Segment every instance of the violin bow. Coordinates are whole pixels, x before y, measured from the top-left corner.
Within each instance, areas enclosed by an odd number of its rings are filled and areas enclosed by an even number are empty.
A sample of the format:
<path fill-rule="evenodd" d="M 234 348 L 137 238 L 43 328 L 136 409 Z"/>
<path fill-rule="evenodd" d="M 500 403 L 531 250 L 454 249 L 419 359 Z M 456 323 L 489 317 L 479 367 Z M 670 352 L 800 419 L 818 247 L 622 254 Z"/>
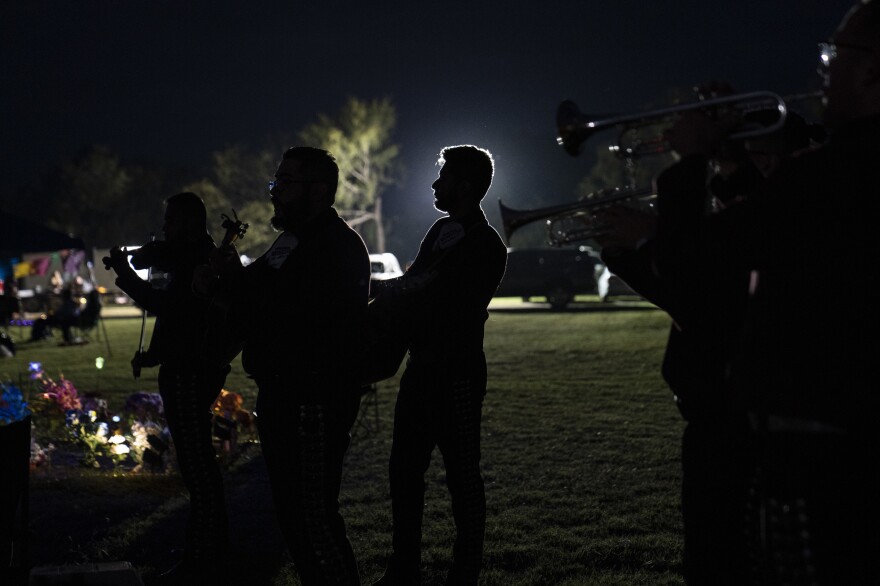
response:
<path fill-rule="evenodd" d="M 138 352 L 139 359 L 136 364 L 132 364 L 134 379 L 139 378 L 141 372 L 140 359 L 143 354 L 145 342 L 147 312 L 146 308 L 142 308 L 142 317 L 140 334 Z M 151 283 L 153 267 L 152 265 L 148 267 L 147 278 L 147 283 Z M 150 242 L 155 242 L 155 233 L 150 233 Z"/>

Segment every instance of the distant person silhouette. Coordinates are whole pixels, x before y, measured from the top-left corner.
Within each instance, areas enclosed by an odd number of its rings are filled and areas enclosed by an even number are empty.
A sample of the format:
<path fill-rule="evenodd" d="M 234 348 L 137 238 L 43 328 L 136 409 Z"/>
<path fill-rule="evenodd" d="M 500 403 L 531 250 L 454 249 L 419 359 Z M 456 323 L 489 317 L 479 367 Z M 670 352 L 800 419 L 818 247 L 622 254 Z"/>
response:
<path fill-rule="evenodd" d="M 453 564 L 447 578 L 447 585 L 476 585 L 481 568 L 486 518 L 484 486 L 480 471 L 480 424 L 487 379 L 483 342 L 488 305 L 505 271 L 507 249 L 487 220 L 479 204 L 491 185 L 495 166 L 489 151 L 470 145 L 444 147 L 439 156 L 440 172 L 433 184 L 435 209 L 448 214 L 435 222 L 425 236 L 412 266 L 398 279 L 382 282 L 378 295 L 392 295 L 398 300 L 398 319 L 407 324 L 409 356 L 401 381 L 395 412 L 390 477 L 393 518 L 393 552 L 384 575 L 377 585 L 420 584 L 421 531 L 425 486 L 424 478 L 435 446 L 439 448 L 444 460 L 457 534 L 453 551 Z"/>
<path fill-rule="evenodd" d="M 62 332 L 63 345 L 71 345 L 75 342 L 72 333 L 72 329 L 77 323 L 80 313 L 80 305 L 78 300 L 74 299 L 72 290 L 69 288 L 63 288 L 60 292 L 61 303 L 58 308 L 49 314 L 46 319 L 46 325 L 53 328 L 59 328 Z M 34 328 L 39 329 L 39 327 L 35 324 Z"/>
<path fill-rule="evenodd" d="M 116 284 L 146 311 L 157 315 L 149 350 L 142 354 L 138 352 L 133 361 L 137 368 L 159 365 L 158 384 L 181 475 L 189 493 L 190 509 L 187 525 L 185 547 L 181 561 L 158 578 L 157 584 L 190 584 L 215 582 L 223 578 L 223 565 L 228 562 L 227 514 L 221 472 L 213 445 L 211 406 L 223 387 L 234 351 L 215 345 L 207 335 L 212 320 L 209 301 L 194 294 L 192 287 L 193 273 L 197 266 L 206 264 L 216 245 L 207 230 L 206 210 L 201 198 L 193 193 L 185 192 L 171 196 L 166 202 L 163 230 L 165 239 L 148 243 L 131 253 L 114 246 L 103 261 L 117 273 Z M 165 290 L 156 289 L 138 276 L 127 260 L 130 253 L 134 267 L 141 269 L 151 267 L 169 274 L 170 282 Z"/>

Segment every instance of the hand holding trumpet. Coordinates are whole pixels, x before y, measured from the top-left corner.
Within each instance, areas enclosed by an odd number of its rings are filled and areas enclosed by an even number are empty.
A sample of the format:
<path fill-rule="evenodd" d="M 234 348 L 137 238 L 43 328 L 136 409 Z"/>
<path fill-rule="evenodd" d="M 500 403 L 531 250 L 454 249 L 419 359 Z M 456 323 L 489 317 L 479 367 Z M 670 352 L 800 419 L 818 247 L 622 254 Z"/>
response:
<path fill-rule="evenodd" d="M 598 244 L 604 248 L 612 248 L 634 250 L 643 242 L 653 237 L 656 231 L 657 216 L 622 204 L 595 211 L 593 221 L 603 227 L 602 232 L 597 232 L 594 237 Z"/>
<path fill-rule="evenodd" d="M 681 113 L 668 131 L 663 135 L 670 148 L 683 158 L 692 155 L 703 155 L 711 157 L 717 154 L 731 133 L 741 122 L 741 113 L 733 111 L 726 112 L 719 117 L 713 117 L 704 110 L 695 109 Z"/>

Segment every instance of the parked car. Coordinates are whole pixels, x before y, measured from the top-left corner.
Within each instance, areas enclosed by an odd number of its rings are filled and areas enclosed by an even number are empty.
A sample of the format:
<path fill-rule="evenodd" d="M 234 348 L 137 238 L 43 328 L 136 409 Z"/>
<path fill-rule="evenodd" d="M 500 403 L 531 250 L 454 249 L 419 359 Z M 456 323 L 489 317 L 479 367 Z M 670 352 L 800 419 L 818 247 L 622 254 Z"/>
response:
<path fill-rule="evenodd" d="M 600 299 L 604 302 L 610 301 L 612 297 L 641 297 L 638 293 L 631 289 L 627 283 L 619 277 L 610 272 L 607 266 L 603 266 L 598 279 L 598 292 Z"/>
<path fill-rule="evenodd" d="M 597 280 L 604 266 L 599 257 L 590 247 L 582 246 L 576 248 L 518 249 L 508 249 L 507 269 L 496 293 L 496 297 L 520 297 L 527 302 L 533 297 L 545 297 L 553 309 L 564 309 L 579 294 L 595 294 L 597 290 Z"/>
<path fill-rule="evenodd" d="M 399 262 L 395 255 L 391 253 L 379 253 L 375 254 L 370 254 L 369 257 L 371 268 L 371 280 L 376 281 L 386 280 L 396 278 L 403 275 Z"/>

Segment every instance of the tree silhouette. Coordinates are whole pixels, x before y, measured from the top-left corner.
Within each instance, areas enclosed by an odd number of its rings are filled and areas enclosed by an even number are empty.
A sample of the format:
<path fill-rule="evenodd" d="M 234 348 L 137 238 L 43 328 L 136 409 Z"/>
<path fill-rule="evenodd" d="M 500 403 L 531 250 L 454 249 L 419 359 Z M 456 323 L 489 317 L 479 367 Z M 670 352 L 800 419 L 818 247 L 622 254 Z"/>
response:
<path fill-rule="evenodd" d="M 124 222 L 119 221 L 121 215 L 126 215 L 127 197 L 132 181 L 131 176 L 123 167 L 118 156 L 105 146 L 93 146 L 83 152 L 72 161 L 63 165 L 60 172 L 59 192 L 53 195 L 53 206 L 49 222 L 54 228 L 81 236 L 89 246 L 108 246 L 124 240 Z"/>
<path fill-rule="evenodd" d="M 596 152 L 596 162 L 587 176 L 582 179 L 577 188 L 577 196 L 582 199 L 605 190 L 628 187 L 640 189 L 649 187 L 656 176 L 673 162 L 673 155 L 666 153 L 629 160 L 621 157 L 606 144 L 598 146 Z"/>
<path fill-rule="evenodd" d="M 241 220 L 249 224 L 245 238 L 235 243 L 239 252 L 254 257 L 264 252 L 276 235 L 269 222 L 272 213 L 267 184 L 273 173 L 283 150 L 280 146 L 266 146 L 253 152 L 244 145 L 233 145 L 212 154 L 213 163 L 209 177 L 187 184 L 182 190 L 196 192 L 204 200 L 208 215 L 209 227 L 217 242 L 222 239 L 221 214 L 232 215 L 233 209 Z"/>
<path fill-rule="evenodd" d="M 373 249 L 378 252 L 386 252 L 385 227 L 382 212 L 382 194 L 387 187 L 398 183 L 402 175 L 402 168 L 398 162 L 399 147 L 390 141 L 396 122 L 396 110 L 390 99 L 363 101 L 351 96 L 334 118 L 320 113 L 317 121 L 305 127 L 299 134 L 300 139 L 306 144 L 326 149 L 336 157 L 340 172 L 340 179 L 335 203 L 341 215 L 369 241 L 373 241 Z M 371 220 L 373 230 L 365 229 L 365 224 Z"/>

